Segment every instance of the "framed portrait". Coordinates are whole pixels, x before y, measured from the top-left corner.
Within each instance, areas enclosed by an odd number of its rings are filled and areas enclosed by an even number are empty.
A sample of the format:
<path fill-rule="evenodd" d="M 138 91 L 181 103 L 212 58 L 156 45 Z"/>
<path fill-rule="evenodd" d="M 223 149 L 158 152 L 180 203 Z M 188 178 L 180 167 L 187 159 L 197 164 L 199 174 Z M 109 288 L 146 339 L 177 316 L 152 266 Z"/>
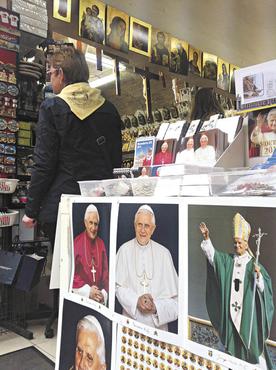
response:
<path fill-rule="evenodd" d="M 203 60 L 202 77 L 211 80 L 216 81 L 217 79 L 217 56 L 209 53 L 203 52 Z"/>
<path fill-rule="evenodd" d="M 105 307 L 100 307 L 96 304 L 86 305 L 79 296 L 71 295 L 67 293 L 62 300 L 60 310 L 60 320 L 58 330 L 56 365 L 56 369 L 63 370 L 78 369 L 82 368 L 91 369 L 98 369 L 115 370 L 114 361 L 115 363 L 116 329 L 115 323 L 112 322 L 112 317 L 110 311 Z"/>
<path fill-rule="evenodd" d="M 229 91 L 230 75 L 230 64 L 222 59 L 220 58 L 218 58 L 217 75 L 217 87 L 225 91 Z"/>
<path fill-rule="evenodd" d="M 181 306 L 180 313 L 175 298 L 181 291 L 182 281 L 179 274 L 181 255 L 180 249 L 182 231 L 180 226 L 182 214 L 178 200 L 168 199 L 164 197 L 149 203 L 149 198 L 139 198 L 139 202 L 134 198 L 120 202 L 118 206 L 117 231 L 117 248 L 115 281 L 116 279 L 116 298 L 115 311 L 124 318 L 130 321 L 134 319 L 140 323 L 141 331 L 145 326 L 149 335 L 158 330 L 159 340 L 161 335 L 165 336 L 170 343 L 171 338 L 175 344 L 182 335 L 181 329 L 184 318 L 185 305 Z M 158 322 L 154 320 L 152 315 L 148 314 L 155 302 L 158 306 Z M 161 314 L 163 304 L 170 305 L 170 310 L 166 305 L 169 316 Z M 141 297 L 138 303 L 136 297 Z M 145 311 L 141 308 L 145 304 Z M 178 286 L 178 275 L 179 277 L 179 289 Z"/>
<path fill-rule="evenodd" d="M 79 36 L 99 44 L 104 44 L 105 38 L 105 21 L 106 5 L 102 2 L 98 0 L 79 0 Z"/>
<path fill-rule="evenodd" d="M 198 133 L 193 136 L 194 144 L 194 164 L 201 166 L 213 167 L 221 154 L 222 154 L 223 148 L 219 148 L 219 144 L 218 135 L 219 133 L 217 129 L 213 129 L 211 130 L 205 131 Z M 222 134 L 222 143 L 225 135 Z"/>
<path fill-rule="evenodd" d="M 176 146 L 177 140 L 175 139 L 167 139 L 165 140 L 157 140 L 156 143 L 154 156 L 153 165 L 157 165 L 172 164 L 174 161 Z"/>
<path fill-rule="evenodd" d="M 151 47 L 151 62 L 155 64 L 161 65 L 167 67 L 169 67 L 170 55 L 170 41 L 171 37 L 170 34 L 164 32 L 158 29 L 154 28 L 152 28 Z"/>
<path fill-rule="evenodd" d="M 128 53 L 129 37 L 129 15 L 113 7 L 108 5 L 107 7 L 106 24 L 106 45 L 107 45 L 113 48 Z"/>
<path fill-rule="evenodd" d="M 99 202 L 93 198 L 76 198 L 72 203 L 71 215 L 72 233 L 72 246 L 71 250 L 72 256 L 72 269 L 70 291 L 83 297 L 87 302 L 94 301 L 110 308 L 110 294 L 112 295 L 113 284 L 110 283 L 110 260 L 111 256 L 110 245 L 111 209 L 113 205 L 109 202 Z"/>
<path fill-rule="evenodd" d="M 193 74 L 195 74 L 199 76 L 201 75 L 202 67 L 202 51 L 190 45 L 189 46 L 189 72 Z"/>
<path fill-rule="evenodd" d="M 272 108 L 269 108 L 257 110 L 248 113 L 248 129 L 249 151 L 249 162 L 251 166 L 260 163 L 264 163 L 264 157 L 271 157 L 276 149 L 276 126 L 274 123 L 276 119 L 276 107 Z"/>
<path fill-rule="evenodd" d="M 252 198 L 245 197 L 227 198 L 220 197 L 209 199 L 189 199 L 188 204 L 188 223 L 187 227 L 188 245 L 188 258 L 189 270 L 188 275 L 189 313 L 189 339 L 204 346 L 211 347 L 215 356 L 216 351 L 220 352 L 220 360 L 224 365 L 229 357 L 226 353 L 231 354 L 232 368 L 243 368 L 237 364 L 240 359 L 255 367 L 258 363 L 261 368 L 274 368 L 276 351 L 275 343 L 276 335 L 276 317 L 274 311 L 276 300 L 271 291 L 275 290 L 276 278 L 276 272 L 274 266 L 276 251 L 272 246 L 276 237 L 274 224 L 268 221 L 276 218 L 276 208 L 272 206 L 271 200 L 258 197 Z M 258 264 L 259 279 L 263 280 L 263 286 L 254 285 L 255 266 L 254 262 Z M 266 324 L 266 330 L 262 331 L 260 321 Z M 228 271 L 221 281 L 222 273 L 229 267 Z M 257 260 L 258 244 L 260 253 Z"/>
<path fill-rule="evenodd" d="M 71 21 L 71 1 L 73 0 L 54 0 L 53 3 L 53 17 L 60 20 L 70 23 Z"/>
<path fill-rule="evenodd" d="M 189 44 L 185 41 L 172 37 L 171 39 L 170 58 L 170 71 L 176 73 L 183 74 L 181 75 L 186 75 L 188 74 L 189 64 L 189 59 L 188 61 L 189 53 Z"/>
<path fill-rule="evenodd" d="M 229 66 L 230 72 L 229 71 L 230 78 L 229 91 L 230 93 L 235 95 L 236 94 L 235 85 L 235 71 L 239 69 L 240 68 L 235 65 L 231 64 L 230 63 L 230 68 Z"/>
<path fill-rule="evenodd" d="M 129 49 L 133 51 L 142 55 L 147 56 L 149 57 L 151 52 L 151 37 L 152 27 L 151 25 L 133 17 L 130 17 L 130 38 Z"/>

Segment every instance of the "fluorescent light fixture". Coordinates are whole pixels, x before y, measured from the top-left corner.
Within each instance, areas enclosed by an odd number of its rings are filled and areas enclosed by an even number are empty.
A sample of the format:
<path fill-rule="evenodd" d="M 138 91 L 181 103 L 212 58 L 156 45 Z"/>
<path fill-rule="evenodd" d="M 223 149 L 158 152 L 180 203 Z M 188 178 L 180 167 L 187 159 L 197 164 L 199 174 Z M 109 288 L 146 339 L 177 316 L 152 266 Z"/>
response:
<path fill-rule="evenodd" d="M 114 62 L 113 60 L 108 58 L 104 56 L 102 56 L 102 63 L 103 67 L 113 69 L 114 67 Z M 91 53 L 87 53 L 86 52 L 85 57 L 88 62 L 94 63 L 92 64 L 97 64 L 97 62 L 96 55 Z M 125 65 L 119 63 L 119 70 L 121 71 L 125 71 L 126 69 Z"/>
<path fill-rule="evenodd" d="M 115 81 L 116 77 L 115 78 L 115 74 L 110 74 L 110 75 L 100 78 L 91 82 L 89 82 L 89 85 L 94 88 L 107 84 L 111 82 Z"/>

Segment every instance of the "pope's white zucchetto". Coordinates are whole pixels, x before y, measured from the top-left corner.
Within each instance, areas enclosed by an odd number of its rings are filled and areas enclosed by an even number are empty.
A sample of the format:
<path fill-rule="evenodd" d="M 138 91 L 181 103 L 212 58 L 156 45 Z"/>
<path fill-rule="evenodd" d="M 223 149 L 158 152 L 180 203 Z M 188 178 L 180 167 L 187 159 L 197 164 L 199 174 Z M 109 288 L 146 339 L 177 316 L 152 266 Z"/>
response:
<path fill-rule="evenodd" d="M 95 205 L 91 204 L 86 208 L 86 209 L 84 217 L 84 219 L 86 219 L 89 213 L 96 213 L 98 217 L 99 220 L 99 215 L 98 210 Z"/>
<path fill-rule="evenodd" d="M 153 222 L 155 225 L 155 215 L 153 210 L 150 206 L 145 204 L 145 205 L 140 206 L 137 211 L 136 214 L 136 216 L 140 213 L 148 212 L 149 213 L 152 215 Z"/>

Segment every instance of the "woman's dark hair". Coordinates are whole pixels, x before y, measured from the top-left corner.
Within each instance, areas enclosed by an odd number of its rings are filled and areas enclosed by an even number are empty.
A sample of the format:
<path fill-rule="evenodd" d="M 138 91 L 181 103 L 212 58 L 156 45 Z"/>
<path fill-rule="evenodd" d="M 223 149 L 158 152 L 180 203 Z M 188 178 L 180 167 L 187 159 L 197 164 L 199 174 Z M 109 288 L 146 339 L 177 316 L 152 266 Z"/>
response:
<path fill-rule="evenodd" d="M 89 76 L 89 69 L 83 53 L 72 46 L 66 46 L 61 50 L 55 51 L 51 57 L 50 62 L 54 68 L 61 68 L 63 71 L 66 85 L 82 82 L 88 82 Z"/>
<path fill-rule="evenodd" d="M 197 92 L 195 96 L 191 114 L 191 120 L 202 119 L 200 120 L 205 120 L 209 119 L 211 115 L 216 114 L 224 114 L 224 111 L 217 99 L 213 88 L 202 88 L 197 91 Z"/>

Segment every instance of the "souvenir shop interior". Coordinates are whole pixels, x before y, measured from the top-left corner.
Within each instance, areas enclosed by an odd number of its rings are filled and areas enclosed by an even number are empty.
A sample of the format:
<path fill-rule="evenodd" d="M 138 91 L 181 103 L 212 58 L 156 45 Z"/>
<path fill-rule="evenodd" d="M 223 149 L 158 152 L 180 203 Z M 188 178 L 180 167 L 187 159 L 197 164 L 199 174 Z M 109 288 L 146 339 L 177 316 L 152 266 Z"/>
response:
<path fill-rule="evenodd" d="M 23 370 L 127 370 L 134 369 L 193 370 L 276 369 L 276 292 L 275 248 L 276 188 L 276 45 L 274 41 L 276 4 L 269 0 L 257 1 L 139 0 L 0 0 L 0 200 L 0 369 Z M 63 68 L 52 63 L 56 55 L 66 55 L 69 49 L 84 55 L 89 74 L 87 88 L 115 106 L 121 133 L 122 162 L 111 168 L 112 175 L 78 179 L 79 195 L 67 192 L 59 196 L 54 243 L 42 224 L 28 213 L 34 199 L 29 195 L 42 159 L 41 144 L 48 140 L 42 124 L 49 125 L 41 104 L 51 106 L 51 99 L 64 99 L 70 109 L 70 114 L 79 117 L 86 108 L 79 106 L 76 112 L 62 94 L 71 84 L 65 84 L 57 93 L 52 76 Z M 96 139 L 100 154 L 108 164 L 106 145 L 111 145 L 107 134 Z M 62 136 L 59 123 L 49 118 L 49 124 Z M 102 109 L 100 103 L 91 114 Z M 84 166 L 81 161 L 71 168 Z M 47 203 L 47 193 L 41 197 Z"/>

